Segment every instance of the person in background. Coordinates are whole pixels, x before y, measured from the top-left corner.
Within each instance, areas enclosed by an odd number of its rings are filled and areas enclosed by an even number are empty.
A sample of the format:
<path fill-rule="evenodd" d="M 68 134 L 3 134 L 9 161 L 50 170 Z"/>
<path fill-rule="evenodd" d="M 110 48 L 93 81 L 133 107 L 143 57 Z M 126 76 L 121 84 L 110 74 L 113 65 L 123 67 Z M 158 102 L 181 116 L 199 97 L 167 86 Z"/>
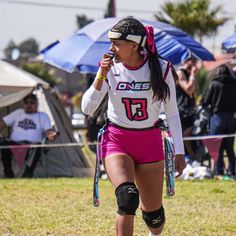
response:
<path fill-rule="evenodd" d="M 226 64 L 220 66 L 213 71 L 211 75 L 212 79 L 207 89 L 204 93 L 201 102 L 203 107 L 210 109 L 211 116 L 210 119 L 210 135 L 227 134 L 234 134 L 236 130 L 236 80 L 230 67 Z M 219 151 L 219 154 L 216 162 L 215 163 L 214 170 L 215 178 L 219 179 L 225 174 L 229 176 L 230 178 L 235 179 L 235 164 L 234 141 L 234 137 L 223 138 Z M 229 160 L 227 169 L 225 172 L 224 157 L 224 151 L 226 151 Z"/>
<path fill-rule="evenodd" d="M 175 148 L 175 169 L 177 173 L 177 177 L 181 175 L 186 165 L 184 158 L 184 149 L 182 139 L 182 133 L 176 100 L 175 82 L 169 65 L 166 61 L 159 59 L 155 45 L 153 30 L 151 26 L 145 26 L 137 20 L 131 17 L 120 20 L 109 32 L 108 36 L 111 41 L 110 51 L 115 55 L 104 54 L 101 60 L 99 69 L 93 83 L 85 93 L 82 99 L 82 111 L 89 116 L 94 113 L 108 92 L 108 98 L 107 125 L 101 138 L 101 156 L 108 176 L 115 190 L 118 208 L 116 222 L 116 236 L 133 236 L 134 216 L 140 203 L 144 221 L 149 229 L 149 236 L 161 235 L 165 221 L 164 208 L 162 202 L 164 171 L 164 158 L 161 131 L 156 124 L 160 113 L 161 105 L 163 103 L 174 142 Z"/>
<path fill-rule="evenodd" d="M 0 145 L 11 145 L 30 144 L 34 143 L 35 144 L 42 142 L 43 137 L 46 137 L 50 140 L 54 140 L 56 137 L 56 132 L 52 130 L 52 128 L 49 117 L 46 113 L 37 111 L 37 107 L 38 103 L 36 95 L 32 93 L 23 98 L 24 109 L 18 109 L 9 114 L 1 119 L 0 120 L 0 130 L 1 130 L 7 127 L 11 127 L 11 132 L 10 139 L 3 139 Z M 2 160 L 3 165 L 4 169 L 4 176 L 7 178 L 14 178 L 14 173 L 12 169 L 12 157 L 13 153 L 9 148 L 1 150 Z M 33 177 L 34 170 L 40 157 L 41 152 L 41 148 L 36 148 L 35 154 L 32 161 L 30 166 L 26 166 L 22 177 Z"/>
<path fill-rule="evenodd" d="M 179 113 L 182 127 L 183 135 L 184 137 L 193 135 L 192 134 L 192 130 L 196 113 L 195 97 L 196 87 L 196 75 L 198 70 L 197 67 L 197 61 L 195 58 L 191 57 L 185 61 L 177 71 L 177 72 L 179 79 L 176 86 L 177 106 L 178 104 Z M 192 147 L 191 141 L 184 141 L 184 145 L 187 153 L 190 157 L 190 160 L 193 161 L 195 160 L 195 153 Z"/>

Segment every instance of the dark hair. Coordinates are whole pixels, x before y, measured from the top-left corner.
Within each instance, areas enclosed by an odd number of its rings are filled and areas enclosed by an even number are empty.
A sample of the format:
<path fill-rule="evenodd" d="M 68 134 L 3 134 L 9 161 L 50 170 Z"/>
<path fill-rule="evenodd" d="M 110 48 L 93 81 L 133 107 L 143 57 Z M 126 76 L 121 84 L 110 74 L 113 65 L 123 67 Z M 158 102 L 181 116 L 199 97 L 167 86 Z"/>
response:
<path fill-rule="evenodd" d="M 153 92 L 153 99 L 154 101 L 158 100 L 165 101 L 166 99 L 170 94 L 170 90 L 163 77 L 162 70 L 159 59 L 160 57 L 157 52 L 157 50 L 156 49 L 154 54 L 150 50 L 146 42 L 145 49 L 147 50 L 148 54 L 148 60 L 149 66 L 151 73 L 151 85 Z M 121 32 L 119 33 L 146 36 L 146 30 L 143 24 L 139 21 L 138 20 L 131 17 L 130 17 L 120 20 L 112 29 L 112 31 Z M 142 50 L 141 46 L 140 45 L 140 50 Z"/>
<path fill-rule="evenodd" d="M 215 67 L 214 74 L 215 72 L 215 77 L 222 76 L 229 77 L 233 76 L 232 75 L 231 71 L 228 65 L 224 64 L 222 65 L 221 65 L 216 68 Z"/>
<path fill-rule="evenodd" d="M 187 60 L 186 58 L 183 62 L 183 64 L 189 62 L 187 61 L 192 61 L 197 62 L 198 60 L 198 58 L 191 53 L 193 52 L 189 52 L 189 56 L 188 54 Z"/>
<path fill-rule="evenodd" d="M 32 94 L 28 94 L 25 98 L 24 96 L 23 101 L 24 103 L 27 99 L 31 99 L 34 100 L 37 104 L 37 96 L 35 94 L 31 93 Z"/>

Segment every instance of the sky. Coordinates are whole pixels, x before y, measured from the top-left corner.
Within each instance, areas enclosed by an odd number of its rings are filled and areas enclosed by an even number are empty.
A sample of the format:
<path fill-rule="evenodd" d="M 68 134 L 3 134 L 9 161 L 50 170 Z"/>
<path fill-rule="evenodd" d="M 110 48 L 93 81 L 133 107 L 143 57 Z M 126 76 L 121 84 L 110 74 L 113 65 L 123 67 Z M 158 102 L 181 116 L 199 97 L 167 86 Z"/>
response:
<path fill-rule="evenodd" d="M 9 41 L 12 40 L 17 44 L 31 37 L 35 39 L 39 44 L 40 49 L 42 49 L 51 43 L 57 40 L 60 40 L 76 32 L 77 27 L 76 22 L 76 15 L 85 15 L 89 18 L 95 20 L 103 18 L 104 13 L 108 3 L 108 0 L 33 0 L 0 0 L 0 58 L 3 58 L 3 51 L 6 47 Z M 154 19 L 155 12 L 159 11 L 162 4 L 166 1 L 154 0 L 116 0 L 116 13 L 118 17 L 132 16 L 145 19 Z M 219 32 L 217 36 L 209 39 L 204 39 L 203 45 L 213 53 L 218 53 L 220 50 L 221 42 L 235 32 L 236 18 L 236 7 L 235 0 L 211 0 L 211 5 L 214 6 L 223 5 L 223 15 L 233 17 L 230 21 L 223 26 L 219 28 Z M 182 0 L 175 0 L 178 2 Z"/>

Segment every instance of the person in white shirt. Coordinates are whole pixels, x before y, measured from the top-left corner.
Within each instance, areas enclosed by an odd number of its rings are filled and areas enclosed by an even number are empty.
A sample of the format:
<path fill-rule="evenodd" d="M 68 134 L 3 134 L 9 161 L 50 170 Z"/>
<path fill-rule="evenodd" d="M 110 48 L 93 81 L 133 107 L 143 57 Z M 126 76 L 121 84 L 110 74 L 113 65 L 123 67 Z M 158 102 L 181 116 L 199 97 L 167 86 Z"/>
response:
<path fill-rule="evenodd" d="M 175 168 L 177 172 L 177 177 L 181 175 L 186 165 L 183 157 L 184 151 L 181 126 L 176 102 L 175 81 L 170 71 L 166 76 L 166 81 L 164 78 L 165 71 L 168 71 L 167 64 L 164 60 L 159 60 L 155 45 L 153 33 L 153 28 L 149 26 L 144 27 L 142 23 L 133 18 L 126 18 L 119 21 L 109 32 L 108 36 L 111 41 L 110 51 L 114 54 L 114 59 L 110 54 L 106 54 L 101 58 L 100 66 L 95 79 L 91 86 L 85 93 L 82 99 L 82 111 L 88 115 L 93 114 L 107 93 L 109 98 L 107 114 L 109 122 L 101 139 L 101 157 L 104 163 L 106 171 L 112 184 L 115 189 L 115 194 L 117 199 L 118 211 L 116 222 L 116 235 L 121 236 L 125 235 L 129 236 L 133 235 L 134 216 L 140 202 L 144 220 L 150 231 L 149 235 L 160 235 L 163 229 L 165 220 L 164 209 L 162 205 L 162 199 L 164 168 L 164 157 L 162 143 L 161 131 L 156 125 L 162 104 L 163 104 L 171 132 L 173 136 L 175 148 Z"/>
<path fill-rule="evenodd" d="M 54 140 L 56 135 L 52 128 L 49 117 L 46 113 L 37 111 L 37 97 L 33 94 L 29 94 L 23 99 L 24 109 L 18 109 L 9 114 L 1 119 L 0 120 L 0 130 L 6 127 L 11 127 L 11 132 L 10 139 L 2 139 L 5 141 L 0 144 L 7 145 L 12 145 L 36 143 L 41 143 L 43 137 L 47 137 L 50 140 Z M 14 174 L 12 168 L 12 154 L 11 150 L 7 148 L 8 149 L 2 149 L 2 161 L 4 169 L 4 176 L 8 178 L 13 178 Z M 26 166 L 25 171 L 24 169 L 23 177 L 33 177 L 33 172 L 37 164 L 41 152 L 40 148 L 37 148 L 34 155 L 31 166 Z"/>

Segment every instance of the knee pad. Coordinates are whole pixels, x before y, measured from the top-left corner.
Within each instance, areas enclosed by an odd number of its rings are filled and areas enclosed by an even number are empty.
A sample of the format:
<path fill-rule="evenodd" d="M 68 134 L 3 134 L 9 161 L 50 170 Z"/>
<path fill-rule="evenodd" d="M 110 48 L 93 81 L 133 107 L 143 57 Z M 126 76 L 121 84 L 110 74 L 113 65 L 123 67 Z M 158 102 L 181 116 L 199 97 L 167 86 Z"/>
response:
<path fill-rule="evenodd" d="M 146 212 L 142 210 L 142 213 L 143 219 L 148 227 L 153 228 L 157 228 L 161 227 L 164 224 L 165 220 L 165 215 L 163 206 L 162 205 L 159 209 L 152 212 Z"/>
<path fill-rule="evenodd" d="M 117 200 L 118 209 L 117 213 L 121 215 L 135 215 L 135 213 L 139 205 L 139 192 L 134 183 L 128 182 L 124 182 L 126 183 L 123 183 L 117 187 L 115 193 Z"/>

